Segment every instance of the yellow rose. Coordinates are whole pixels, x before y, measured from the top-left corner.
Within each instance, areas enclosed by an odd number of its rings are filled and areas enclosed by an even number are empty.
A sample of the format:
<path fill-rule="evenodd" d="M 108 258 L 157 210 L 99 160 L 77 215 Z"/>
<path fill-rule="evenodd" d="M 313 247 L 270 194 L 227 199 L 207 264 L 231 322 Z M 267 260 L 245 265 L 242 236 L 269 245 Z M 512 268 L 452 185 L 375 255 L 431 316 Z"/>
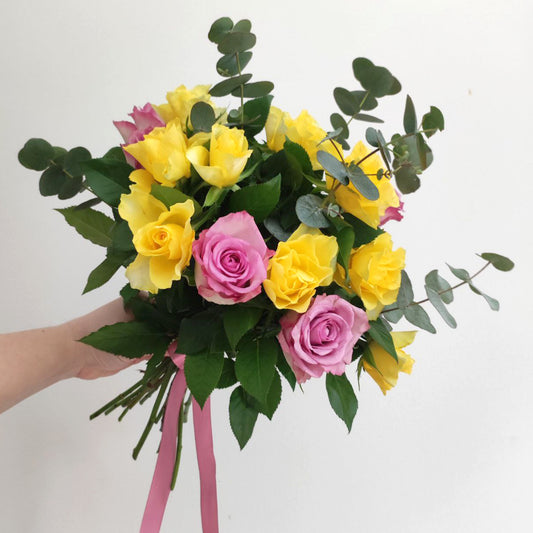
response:
<path fill-rule="evenodd" d="M 405 250 L 401 247 L 393 252 L 391 236 L 387 233 L 383 233 L 371 242 L 352 251 L 349 262 L 349 281 L 346 282 L 343 268 L 339 266 L 336 275 L 336 281 L 358 295 L 362 300 L 370 320 L 376 320 L 384 306 L 391 304 L 396 301 L 401 282 L 401 272 L 405 266 Z"/>
<path fill-rule="evenodd" d="M 335 191 L 336 202 L 345 210 L 358 218 L 373 228 L 377 228 L 388 207 L 397 207 L 401 204 L 399 198 L 391 182 L 388 178 L 382 177 L 379 181 L 377 178 L 378 171 L 384 167 L 380 156 L 376 153 L 364 160 L 359 166 L 376 186 L 379 192 L 379 198 L 374 201 L 368 199 L 359 193 L 351 182 L 346 186 L 339 185 Z M 360 140 L 354 147 L 351 153 L 345 160 L 348 163 L 352 162 L 356 163 L 363 159 L 370 151 Z M 328 175 L 326 181 L 328 188 L 332 189 L 338 182 Z"/>
<path fill-rule="evenodd" d="M 338 153 L 330 142 L 325 142 L 319 146 L 318 143 L 326 136 L 326 132 L 320 127 L 316 121 L 306 110 L 302 111 L 296 119 L 292 119 L 289 113 L 282 111 L 272 105 L 265 127 L 267 138 L 267 146 L 273 151 L 278 151 L 282 150 L 287 136 L 293 142 L 300 144 L 306 151 L 310 158 L 312 165 L 314 171 L 322 168 L 317 160 L 316 154 L 319 149 L 330 153 L 338 157 Z"/>
<path fill-rule="evenodd" d="M 232 186 L 237 182 L 252 152 L 248 147 L 248 143 L 243 130 L 236 128 L 231 128 L 215 123 L 212 127 L 209 152 L 204 146 L 194 146 L 187 151 L 187 158 L 201 177 L 209 184 L 220 188 Z"/>
<path fill-rule="evenodd" d="M 186 152 L 189 148 L 209 141 L 209 134 L 199 133 L 188 139 L 183 132 L 178 121 L 172 121 L 165 127 L 155 128 L 139 142 L 125 146 L 124 149 L 136 159 L 154 178 L 158 182 L 165 186 L 174 187 L 177 181 L 183 178 L 190 177 L 190 163 L 186 156 Z"/>
<path fill-rule="evenodd" d="M 300 313 L 306 312 L 318 286 L 328 286 L 332 282 L 338 248 L 335 237 L 323 235 L 319 230 L 302 225 L 286 242 L 280 241 L 275 254 L 270 260 L 266 279 L 263 283 L 264 288 L 267 295 L 278 309 L 290 309 Z"/>
<path fill-rule="evenodd" d="M 168 92 L 166 96 L 168 103 L 158 106 L 154 106 L 158 113 L 166 123 L 177 119 L 184 130 L 193 105 L 201 101 L 211 104 L 209 92 L 210 85 L 198 85 L 189 91 L 183 84 L 172 92 Z"/>
<path fill-rule="evenodd" d="M 121 217 L 126 220 L 133 234 L 133 243 L 138 254 L 136 258 L 126 269 L 126 274 L 132 287 L 136 289 L 157 293 L 159 289 L 170 288 L 173 281 L 181 279 L 182 270 L 189 264 L 192 253 L 192 245 L 195 235 L 190 222 L 195 209 L 192 200 L 175 204 L 169 209 L 143 188 L 143 184 L 139 183 L 131 186 L 131 193 L 122 195 L 118 209 Z"/>
<path fill-rule="evenodd" d="M 411 344 L 414 340 L 416 331 L 407 331 L 405 332 L 392 332 L 391 334 L 398 358 L 398 361 L 380 345 L 374 341 L 370 342 L 369 347 L 371 357 L 365 355 L 363 359 L 363 366 L 365 370 L 374 380 L 379 385 L 384 395 L 389 390 L 396 385 L 400 371 L 410 375 L 414 361 L 411 357 L 401 349 Z"/>

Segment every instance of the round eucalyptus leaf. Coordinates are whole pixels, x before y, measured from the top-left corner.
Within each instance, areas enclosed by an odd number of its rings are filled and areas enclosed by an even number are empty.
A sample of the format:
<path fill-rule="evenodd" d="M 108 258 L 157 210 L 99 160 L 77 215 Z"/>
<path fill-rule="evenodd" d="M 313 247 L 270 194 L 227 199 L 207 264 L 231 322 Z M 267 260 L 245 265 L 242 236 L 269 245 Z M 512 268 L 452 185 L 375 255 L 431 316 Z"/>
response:
<path fill-rule="evenodd" d="M 32 138 L 26 142 L 23 148 L 18 152 L 18 160 L 26 168 L 34 170 L 44 170 L 49 166 L 50 162 L 55 156 L 55 150 L 46 140 L 38 138 Z"/>
<path fill-rule="evenodd" d="M 374 201 L 379 198 L 379 191 L 375 184 L 371 181 L 361 168 L 355 165 L 351 165 L 348 169 L 348 177 L 350 181 L 354 186 L 360 193 L 362 195 L 369 200 Z"/>
<path fill-rule="evenodd" d="M 205 102 L 201 101 L 195 104 L 191 109 L 190 118 L 194 131 L 211 132 L 211 129 L 216 119 L 214 110 L 212 106 Z"/>
<path fill-rule="evenodd" d="M 225 37 L 228 32 L 232 30 L 233 26 L 233 21 L 228 17 L 223 17 L 216 20 L 212 25 L 209 31 L 208 36 L 209 40 L 217 44 Z"/>
<path fill-rule="evenodd" d="M 251 51 L 248 51 L 239 53 L 238 60 L 236 54 L 231 54 L 222 56 L 218 61 L 216 65 L 217 72 L 222 76 L 227 77 L 235 76 L 247 66 L 253 55 Z"/>
<path fill-rule="evenodd" d="M 39 181 L 39 190 L 41 195 L 46 196 L 53 196 L 58 194 L 68 178 L 60 167 L 52 166 L 43 172 Z"/>
<path fill-rule="evenodd" d="M 225 54 L 233 54 L 243 52 L 252 48 L 256 43 L 256 38 L 255 34 L 244 32 L 230 32 L 225 35 L 218 45 L 219 52 Z"/>
<path fill-rule="evenodd" d="M 322 206 L 323 198 L 311 194 L 299 197 L 296 203 L 296 213 L 300 221 L 310 227 L 317 228 L 324 228 L 329 226 L 328 220 L 324 214 Z"/>
<path fill-rule="evenodd" d="M 508 258 L 499 254 L 493 253 L 482 253 L 481 257 L 492 264 L 497 270 L 504 271 L 511 271 L 514 267 L 514 262 Z"/>
<path fill-rule="evenodd" d="M 80 164 L 91 159 L 91 154 L 86 148 L 82 147 L 77 147 L 68 151 L 65 157 L 63 164 L 64 171 L 71 176 L 79 176 L 83 175 L 83 171 Z"/>

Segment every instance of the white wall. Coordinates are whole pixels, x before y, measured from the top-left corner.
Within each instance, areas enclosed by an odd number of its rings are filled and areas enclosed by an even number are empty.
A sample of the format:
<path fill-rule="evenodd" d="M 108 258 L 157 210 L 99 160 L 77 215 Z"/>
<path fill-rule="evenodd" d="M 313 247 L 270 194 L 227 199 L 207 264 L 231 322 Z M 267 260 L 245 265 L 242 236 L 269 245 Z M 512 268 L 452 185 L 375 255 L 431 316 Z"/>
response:
<path fill-rule="evenodd" d="M 125 280 L 120 276 L 103 289 L 81 297 L 87 274 L 103 258 L 100 250 L 80 238 L 52 209 L 63 204 L 38 196 L 38 175 L 19 166 L 15 155 L 28 138 L 36 136 L 67 147 L 85 145 L 97 156 L 120 140 L 110 121 L 124 118 L 133 105 L 163 102 L 165 93 L 178 85 L 218 82 L 214 67 L 218 54 L 205 37 L 212 21 L 222 15 L 251 18 L 259 41 L 249 70 L 276 83 L 276 103 L 295 114 L 305 107 L 328 128 L 327 116 L 335 110 L 332 88 L 352 83 L 351 60 L 361 54 L 389 68 L 412 96 L 420 114 L 433 103 L 444 111 L 448 127 L 432 144 L 437 158 L 417 194 L 406 199 L 406 220 L 389 226 L 396 244 L 407 248 L 409 271 L 420 295 L 424 273 L 446 262 L 473 270 L 480 264 L 474 253 L 494 250 L 513 257 L 518 265 L 511 274 L 487 272 L 478 284 L 503 304 L 498 314 L 468 290 L 461 291 L 452 307 L 460 326 L 451 331 L 435 316 L 439 335 L 420 334 L 411 350 L 416 362 L 412 376 L 402 376 L 397 388 L 384 398 L 367 375 L 361 382 L 360 409 L 350 436 L 329 408 L 322 380 L 307 385 L 304 394 L 287 391 L 273 422 L 260 420 L 249 446 L 240 453 L 227 423 L 227 391 L 214 394 L 214 427 L 222 533 L 306 532 L 424 533 L 530 531 L 533 428 L 531 381 L 533 370 L 529 322 L 531 307 L 531 171 L 528 158 L 531 147 L 531 3 L 526 0 L 446 0 L 315 2 L 273 0 L 259 3 L 227 0 L 223 3 L 136 0 L 44 1 L 19 0 L 3 3 L 0 19 L 0 85 L 1 157 L 0 234 L 1 332 L 60 323 L 113 299 Z M 153 471 L 157 442 L 154 434 L 136 464 L 129 457 L 148 412 L 135 412 L 119 424 L 112 418 L 89 422 L 88 414 L 130 384 L 137 374 L 130 369 L 119 376 L 97 382 L 65 381 L 23 402 L 0 417 L 0 530 L 12 533 L 104 532 L 127 533 L 138 530 Z M 190 427 L 187 432 L 180 483 L 170 500 L 162 531 L 200 532 L 197 470 Z M 388 134 L 401 128 L 404 96 L 386 101 L 382 113 Z"/>

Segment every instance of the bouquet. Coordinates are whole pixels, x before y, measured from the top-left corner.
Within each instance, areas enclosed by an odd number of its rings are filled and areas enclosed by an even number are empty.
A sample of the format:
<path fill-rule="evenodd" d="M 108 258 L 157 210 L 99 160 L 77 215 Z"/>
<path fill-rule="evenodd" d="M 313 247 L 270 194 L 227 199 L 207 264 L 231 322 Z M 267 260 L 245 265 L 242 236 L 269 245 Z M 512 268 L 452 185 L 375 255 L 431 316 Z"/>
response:
<path fill-rule="evenodd" d="M 273 105 L 271 81 L 253 81 L 247 69 L 256 40 L 248 20 L 233 21 L 226 17 L 214 21 L 208 36 L 222 54 L 215 67 L 222 81 L 189 89 L 182 85 L 167 94 L 165 103 L 132 108 L 131 120 L 114 122 L 124 142 L 96 159 L 83 146 L 66 150 L 41 139 L 30 139 L 19 153 L 19 161 L 29 169 L 41 171 L 40 194 L 66 200 L 88 191 L 92 198 L 58 211 L 79 234 L 105 250 L 105 258 L 89 275 L 84 293 L 101 287 L 124 266 L 128 282 L 120 292 L 125 304 L 134 314 L 134 321 L 106 326 L 80 340 L 97 348 L 132 359 L 151 354 L 140 380 L 94 413 L 90 418 L 120 410 L 119 421 L 138 404 L 154 399 L 151 413 L 132 455 L 136 458 L 152 428 L 162 426 L 162 440 L 142 531 L 158 531 L 169 491 L 175 484 L 180 460 L 182 428 L 192 404 L 200 469 L 204 531 L 217 531 L 215 469 L 210 424 L 209 397 L 216 388 L 232 388 L 229 403 L 229 423 L 241 449 L 248 443 L 259 415 L 272 419 L 281 400 L 282 377 L 293 390 L 308 380 L 323 378 L 331 408 L 350 430 L 359 406 L 353 384 L 370 376 L 385 394 L 396 385 L 401 372 L 410 374 L 414 361 L 404 349 L 414 341 L 416 330 L 394 327 L 402 319 L 421 330 L 437 332 L 423 304 L 428 302 L 452 329 L 457 325 L 448 308 L 458 287 L 466 285 L 497 311 L 500 304 L 477 288 L 472 280 L 490 265 L 503 272 L 513 269 L 512 261 L 496 253 L 480 253 L 483 262 L 475 274 L 447 265 L 457 283 L 451 284 L 435 269 L 424 277 L 425 297 L 417 300 L 405 267 L 405 249 L 395 246 L 385 226 L 404 217 L 404 197 L 419 189 L 423 172 L 433 163 L 433 153 L 427 141 L 444 129 L 443 113 L 432 105 L 419 121 L 412 98 L 406 95 L 402 131 L 387 138 L 378 127 L 383 121 L 373 113 L 382 98 L 400 93 L 402 84 L 387 69 L 359 56 L 352 63 L 355 87 L 335 87 L 333 94 L 338 110 L 330 115 L 331 131 L 324 130 L 306 110 L 295 118 Z M 373 125 L 356 133 L 365 139 L 350 143 L 350 127 L 367 122 Z"/>

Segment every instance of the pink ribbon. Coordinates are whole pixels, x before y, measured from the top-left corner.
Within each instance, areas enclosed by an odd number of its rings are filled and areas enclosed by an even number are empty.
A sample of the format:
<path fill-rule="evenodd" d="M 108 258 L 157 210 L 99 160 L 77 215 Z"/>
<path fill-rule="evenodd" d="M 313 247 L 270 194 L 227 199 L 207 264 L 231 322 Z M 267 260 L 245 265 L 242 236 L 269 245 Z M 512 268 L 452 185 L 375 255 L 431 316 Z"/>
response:
<path fill-rule="evenodd" d="M 173 470 L 176 457 L 179 412 L 187 389 L 183 364 L 185 356 L 175 353 L 175 343 L 169 349 L 168 353 L 179 368 L 171 386 L 164 415 L 160 448 L 148 499 L 143 518 L 140 533 L 159 533 L 170 491 Z M 203 410 L 193 397 L 193 414 L 197 456 L 200 476 L 202 525 L 204 533 L 218 533 L 218 511 L 216 487 L 216 466 L 213 448 L 210 403 L 210 398 L 205 402 Z"/>

